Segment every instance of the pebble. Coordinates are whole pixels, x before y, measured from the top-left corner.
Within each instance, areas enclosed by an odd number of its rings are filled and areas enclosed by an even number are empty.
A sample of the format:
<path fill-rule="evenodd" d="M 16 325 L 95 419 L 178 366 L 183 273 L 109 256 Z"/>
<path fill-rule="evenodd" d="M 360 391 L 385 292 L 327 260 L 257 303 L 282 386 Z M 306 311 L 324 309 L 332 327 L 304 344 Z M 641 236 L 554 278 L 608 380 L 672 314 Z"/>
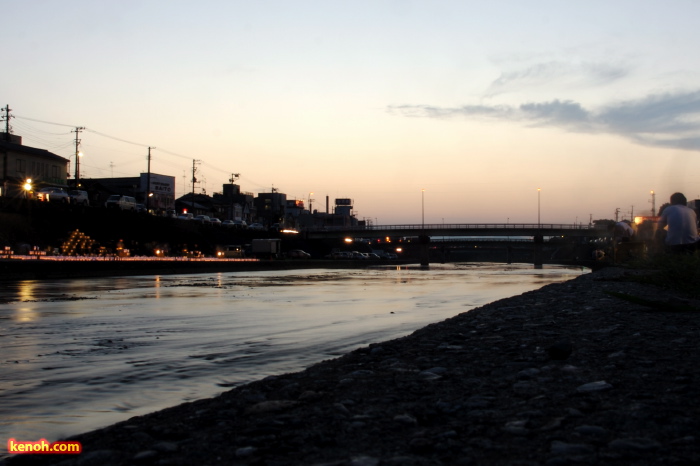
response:
<path fill-rule="evenodd" d="M 551 453 L 555 455 L 562 456 L 573 456 L 590 455 L 594 454 L 596 450 L 593 446 L 585 444 L 566 443 L 559 441 L 553 441 L 551 445 Z"/>
<path fill-rule="evenodd" d="M 424 380 L 435 380 L 443 378 L 439 375 L 432 372 L 426 371 L 421 371 L 418 375 Z"/>
<path fill-rule="evenodd" d="M 506 432 L 513 435 L 521 436 L 525 436 L 529 433 L 529 429 L 525 427 L 529 422 L 525 420 L 517 420 L 515 421 L 511 421 L 506 424 L 503 429 Z"/>
<path fill-rule="evenodd" d="M 573 345 L 571 341 L 567 340 L 563 340 L 558 342 L 553 345 L 549 346 L 546 350 L 549 356 L 553 360 L 565 360 L 569 358 L 573 351 Z"/>
<path fill-rule="evenodd" d="M 646 438 L 621 438 L 611 441 L 608 445 L 608 447 L 614 450 L 622 450 L 624 451 L 641 453 L 656 450 L 662 446 L 654 440 Z"/>
<path fill-rule="evenodd" d="M 599 438 L 606 437 L 607 433 L 606 429 L 598 426 L 583 425 L 575 428 L 574 431 L 581 435 L 595 437 L 601 437 Z"/>
<path fill-rule="evenodd" d="M 581 393 L 592 392 L 597 392 L 612 389 L 613 387 L 612 385 L 604 381 L 597 381 L 595 382 L 591 382 L 577 387 L 577 391 Z"/>
<path fill-rule="evenodd" d="M 235 452 L 235 456 L 238 458 L 243 458 L 248 457 L 254 454 L 257 450 L 255 447 L 251 446 L 244 446 L 246 447 L 241 447 L 236 449 Z"/>
<path fill-rule="evenodd" d="M 153 449 L 154 449 L 160 452 L 174 452 L 178 451 L 179 447 L 177 443 L 171 442 L 164 441 L 153 444 Z"/>
<path fill-rule="evenodd" d="M 402 414 L 394 416 L 393 420 L 403 424 L 411 425 L 415 425 L 418 423 L 417 422 L 416 418 L 407 414 Z"/>
<path fill-rule="evenodd" d="M 250 407 L 246 410 L 246 414 L 256 414 L 270 412 L 275 411 L 279 411 L 291 408 L 299 404 L 297 401 L 289 400 L 272 400 L 258 403 Z"/>
<path fill-rule="evenodd" d="M 147 451 L 142 451 L 133 456 L 133 460 L 137 462 L 145 461 L 150 460 L 156 457 L 157 457 L 158 453 L 156 451 L 152 450 L 145 450 Z"/>
<path fill-rule="evenodd" d="M 351 458 L 349 462 L 349 466 L 375 466 L 379 465 L 379 459 L 373 457 L 365 456 L 355 457 Z"/>

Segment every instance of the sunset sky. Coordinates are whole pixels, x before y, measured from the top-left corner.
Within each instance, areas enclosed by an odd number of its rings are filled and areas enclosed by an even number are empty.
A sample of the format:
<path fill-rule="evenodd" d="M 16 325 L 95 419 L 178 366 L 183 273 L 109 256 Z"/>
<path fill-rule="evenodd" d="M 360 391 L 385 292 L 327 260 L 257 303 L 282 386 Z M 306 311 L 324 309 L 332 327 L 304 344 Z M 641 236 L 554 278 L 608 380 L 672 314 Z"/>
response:
<path fill-rule="evenodd" d="M 573 223 L 605 218 L 651 213 L 651 190 L 656 191 L 656 209 L 675 191 L 684 192 L 689 199 L 700 198 L 700 67 L 698 59 L 700 3 L 694 0 L 483 1 L 431 0 L 161 1 L 27 0 L 2 3 L 4 73 L 0 74 L 0 106 L 11 106 L 13 133 L 23 136 L 25 145 L 47 149 L 74 161 L 73 128 L 83 125 L 81 177 L 135 176 L 146 170 L 147 146 L 154 146 L 152 171 L 176 177 L 178 195 L 190 190 L 192 159 L 201 160 L 199 177 L 207 193 L 219 192 L 232 173 L 240 173 L 241 190 L 257 193 L 277 189 L 291 198 L 306 200 L 313 191 L 314 209 L 325 210 L 325 197 L 353 198 L 357 216 L 383 224 L 420 223 L 424 205 L 425 223 L 536 223 L 539 206 L 542 223 Z"/>

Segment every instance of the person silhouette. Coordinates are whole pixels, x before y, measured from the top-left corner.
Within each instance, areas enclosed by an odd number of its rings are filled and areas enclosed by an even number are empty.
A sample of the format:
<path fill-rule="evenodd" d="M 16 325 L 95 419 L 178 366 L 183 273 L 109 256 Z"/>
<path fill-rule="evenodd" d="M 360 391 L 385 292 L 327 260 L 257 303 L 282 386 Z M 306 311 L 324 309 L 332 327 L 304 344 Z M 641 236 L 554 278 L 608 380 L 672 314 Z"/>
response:
<path fill-rule="evenodd" d="M 660 228 L 667 228 L 665 243 L 670 252 L 675 253 L 691 253 L 697 249 L 698 241 L 698 235 L 697 216 L 695 211 L 687 206 L 687 199 L 683 194 L 677 192 L 670 196 L 670 205 L 666 206 L 660 216 L 659 225 Z"/>

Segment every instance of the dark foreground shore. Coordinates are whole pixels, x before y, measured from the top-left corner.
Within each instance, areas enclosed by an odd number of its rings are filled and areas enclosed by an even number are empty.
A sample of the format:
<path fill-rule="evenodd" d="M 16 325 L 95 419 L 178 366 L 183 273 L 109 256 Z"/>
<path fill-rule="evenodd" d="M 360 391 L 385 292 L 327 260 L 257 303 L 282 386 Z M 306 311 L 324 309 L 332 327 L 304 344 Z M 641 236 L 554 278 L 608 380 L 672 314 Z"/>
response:
<path fill-rule="evenodd" d="M 84 445 L 81 456 L 13 456 L 8 464 L 117 465 L 147 464 L 168 465 L 322 465 L 347 466 L 422 465 L 700 465 L 699 313 L 679 310 L 691 302 L 649 286 L 623 280 L 625 272 L 615 268 L 604 270 L 490 304 L 424 328 L 406 337 L 365 347 L 337 359 L 322 362 L 302 372 L 271 377 L 232 390 L 217 397 L 181 405 L 76 437 Z M 622 293 L 661 302 L 657 307 L 634 304 L 609 293 Z"/>

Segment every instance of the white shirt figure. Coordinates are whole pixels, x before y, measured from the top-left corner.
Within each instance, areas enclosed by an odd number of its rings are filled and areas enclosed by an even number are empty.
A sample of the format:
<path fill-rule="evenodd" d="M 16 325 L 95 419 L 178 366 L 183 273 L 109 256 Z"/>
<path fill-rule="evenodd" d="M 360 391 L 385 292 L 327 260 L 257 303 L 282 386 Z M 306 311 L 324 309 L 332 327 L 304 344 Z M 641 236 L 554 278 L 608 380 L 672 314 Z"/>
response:
<path fill-rule="evenodd" d="M 698 242 L 697 217 L 695 211 L 687 206 L 678 204 L 673 204 L 666 207 L 662 212 L 659 224 L 661 228 L 668 226 L 668 231 L 665 242 L 669 246 L 675 245 L 690 244 Z"/>
<path fill-rule="evenodd" d="M 621 239 L 628 239 L 634 236 L 635 232 L 633 228 L 625 221 L 621 221 L 616 224 L 614 228 L 614 236 Z"/>

